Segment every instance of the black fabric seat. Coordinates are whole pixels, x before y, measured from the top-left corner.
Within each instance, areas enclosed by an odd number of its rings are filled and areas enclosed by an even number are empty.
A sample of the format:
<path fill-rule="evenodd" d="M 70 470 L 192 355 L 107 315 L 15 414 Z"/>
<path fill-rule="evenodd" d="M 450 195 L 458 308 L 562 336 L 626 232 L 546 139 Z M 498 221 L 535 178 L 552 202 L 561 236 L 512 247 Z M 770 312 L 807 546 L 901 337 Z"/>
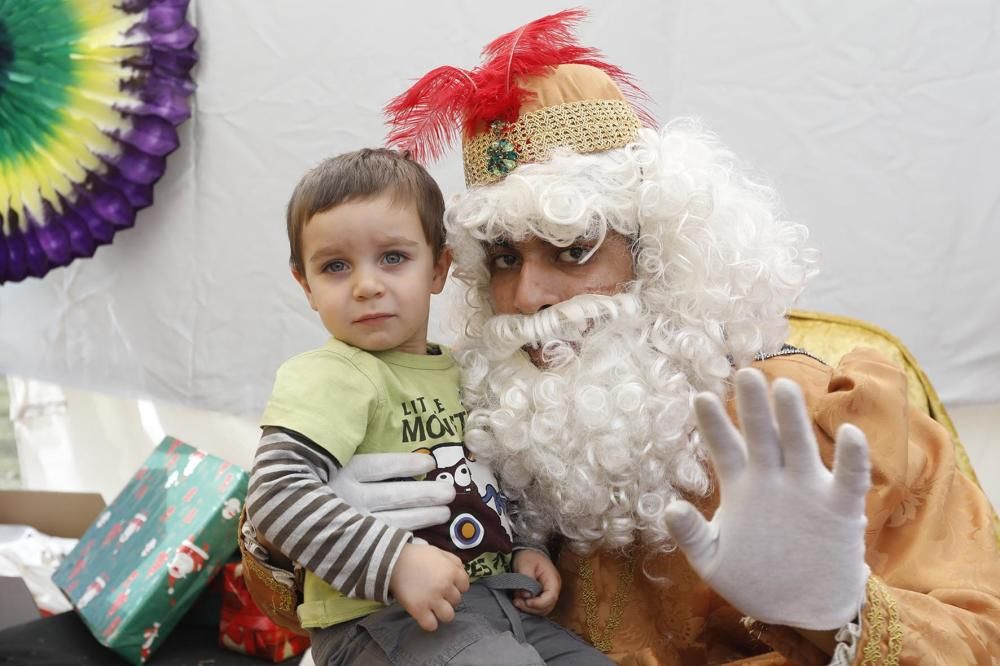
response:
<path fill-rule="evenodd" d="M 0 666 L 39 666 L 120 665 L 129 663 L 110 650 L 99 644 L 76 613 L 68 612 L 19 625 L 0 631 Z M 146 663 L 152 666 L 244 666 L 257 665 L 271 662 L 235 653 L 218 645 L 218 628 L 181 622 Z M 300 662 L 301 656 L 280 663 L 292 665 Z"/>

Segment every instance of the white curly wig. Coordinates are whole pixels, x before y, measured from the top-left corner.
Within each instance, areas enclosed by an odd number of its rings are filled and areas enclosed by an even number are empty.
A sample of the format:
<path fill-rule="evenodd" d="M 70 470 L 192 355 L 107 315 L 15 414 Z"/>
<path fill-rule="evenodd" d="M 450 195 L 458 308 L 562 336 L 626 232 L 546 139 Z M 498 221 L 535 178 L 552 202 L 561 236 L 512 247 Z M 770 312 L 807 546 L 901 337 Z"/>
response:
<path fill-rule="evenodd" d="M 558 531 L 578 550 L 627 546 L 638 537 L 653 548 L 673 548 L 662 517 L 666 506 L 681 493 L 689 498 L 707 495 L 711 488 L 693 418 L 692 397 L 705 389 L 724 397 L 733 368 L 749 364 L 757 354 L 779 350 L 787 333 L 786 313 L 816 270 L 816 253 L 806 247 L 806 228 L 779 218 L 776 192 L 745 177 L 732 153 L 694 120 L 681 119 L 656 130 L 642 129 L 633 145 L 599 154 L 556 153 L 547 163 L 521 165 L 497 184 L 475 188 L 454 198 L 446 213 L 448 240 L 454 254 L 455 276 L 468 285 L 465 336 L 456 344 L 463 369 L 463 397 L 470 412 L 465 436 L 470 450 L 497 469 L 515 506 L 514 524 L 522 540 L 541 541 Z M 486 244 L 500 239 L 516 242 L 534 236 L 558 246 L 570 246 L 583 238 L 600 242 L 612 230 L 632 241 L 635 280 L 617 297 L 579 296 L 529 317 L 495 314 L 490 297 Z M 549 365 L 537 370 L 520 347 L 526 344 L 542 344 Z"/>

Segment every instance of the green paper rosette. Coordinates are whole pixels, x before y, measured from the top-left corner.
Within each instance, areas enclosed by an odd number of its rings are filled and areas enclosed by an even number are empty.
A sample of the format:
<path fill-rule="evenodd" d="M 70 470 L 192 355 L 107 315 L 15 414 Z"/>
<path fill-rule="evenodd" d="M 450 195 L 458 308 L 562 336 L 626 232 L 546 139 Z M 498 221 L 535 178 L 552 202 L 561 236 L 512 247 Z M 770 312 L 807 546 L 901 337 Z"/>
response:
<path fill-rule="evenodd" d="M 29 276 L 39 277 L 80 257 L 91 257 L 98 246 L 110 243 L 117 231 L 133 226 L 137 211 L 153 203 L 153 186 L 165 171 L 165 157 L 179 146 L 176 127 L 190 116 L 189 97 L 195 88 L 189 72 L 198 59 L 193 46 L 198 32 L 185 19 L 189 0 L 0 0 L 0 283 L 20 281 Z"/>

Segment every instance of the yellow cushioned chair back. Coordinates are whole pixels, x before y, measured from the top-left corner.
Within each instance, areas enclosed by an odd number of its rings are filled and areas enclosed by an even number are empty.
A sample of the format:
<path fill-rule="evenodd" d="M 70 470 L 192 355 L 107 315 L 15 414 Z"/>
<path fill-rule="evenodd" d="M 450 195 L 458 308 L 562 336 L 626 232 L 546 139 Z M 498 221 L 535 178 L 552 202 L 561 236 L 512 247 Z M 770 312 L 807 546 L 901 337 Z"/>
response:
<path fill-rule="evenodd" d="M 844 354 L 859 346 L 872 347 L 883 353 L 905 370 L 908 380 L 909 403 L 922 410 L 944 426 L 951 434 L 955 443 L 956 463 L 962 473 L 980 485 L 956 430 L 937 394 L 920 365 L 901 341 L 887 331 L 864 321 L 831 314 L 799 310 L 792 310 L 789 316 L 790 329 L 788 343 L 808 351 L 830 365 L 836 365 Z M 1000 543 L 1000 520 L 994 510 L 994 524 Z"/>

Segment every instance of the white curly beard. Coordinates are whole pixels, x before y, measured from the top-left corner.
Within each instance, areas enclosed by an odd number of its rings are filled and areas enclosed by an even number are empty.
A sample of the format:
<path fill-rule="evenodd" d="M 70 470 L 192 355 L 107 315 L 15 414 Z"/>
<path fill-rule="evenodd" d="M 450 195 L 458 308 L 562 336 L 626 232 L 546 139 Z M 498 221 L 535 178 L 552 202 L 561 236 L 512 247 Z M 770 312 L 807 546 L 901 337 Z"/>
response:
<path fill-rule="evenodd" d="M 470 411 L 465 442 L 480 460 L 490 463 L 501 474 L 506 492 L 515 503 L 514 530 L 524 539 L 543 542 L 553 531 L 564 535 L 572 548 L 585 553 L 596 548 L 621 548 L 639 537 L 648 545 L 667 549 L 672 547 L 662 516 L 667 505 L 680 493 L 698 496 L 708 493 L 709 483 L 693 418 L 692 399 L 699 388 L 692 385 L 682 368 L 681 351 L 653 347 L 647 334 L 656 319 L 643 314 L 639 299 L 628 293 L 614 296 L 583 295 L 529 316 L 503 315 L 488 319 L 481 337 L 468 341 L 459 356 L 464 375 L 464 399 Z M 547 367 L 535 368 L 521 347 L 540 343 Z M 723 378 L 729 371 L 723 356 Z"/>
<path fill-rule="evenodd" d="M 787 335 L 786 313 L 817 269 L 818 254 L 807 246 L 807 229 L 783 218 L 775 191 L 749 178 L 732 152 L 694 120 L 680 118 L 659 130 L 641 129 L 634 145 L 587 156 L 559 150 L 547 162 L 521 165 L 500 182 L 455 195 L 444 215 L 457 278 L 468 286 L 464 307 L 453 310 L 466 337 L 456 344 L 464 367 L 463 396 L 472 414 L 467 434 L 470 446 L 501 473 L 510 494 L 521 502 L 515 523 L 521 538 L 543 538 L 553 532 L 562 532 L 577 549 L 624 546 L 638 538 L 653 547 L 672 547 L 661 515 L 675 495 L 707 495 L 709 482 L 694 423 L 690 398 L 700 389 L 724 396 L 731 369 L 749 364 L 758 352 L 778 350 Z M 501 239 L 512 242 L 534 237 L 564 249 L 580 239 L 601 239 L 611 232 L 633 240 L 635 282 L 629 293 L 641 295 L 641 308 L 622 305 L 629 296 L 574 298 L 525 320 L 495 316 L 486 246 Z M 522 347 L 541 341 L 548 366 L 540 371 L 532 365 Z"/>

